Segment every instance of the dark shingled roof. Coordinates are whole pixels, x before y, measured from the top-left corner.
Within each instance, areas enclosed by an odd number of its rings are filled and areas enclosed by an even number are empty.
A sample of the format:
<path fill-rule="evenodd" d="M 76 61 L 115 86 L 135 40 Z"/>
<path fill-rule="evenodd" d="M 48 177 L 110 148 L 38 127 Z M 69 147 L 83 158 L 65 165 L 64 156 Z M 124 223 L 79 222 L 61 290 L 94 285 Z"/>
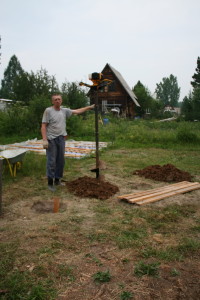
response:
<path fill-rule="evenodd" d="M 103 74 L 104 69 L 108 66 L 117 78 L 123 87 L 129 95 L 135 104 L 136 106 L 140 106 L 138 102 L 137 103 L 137 98 L 136 96 L 122 76 L 116 69 L 109 64 L 107 63 L 103 70 L 102 71 Z"/>

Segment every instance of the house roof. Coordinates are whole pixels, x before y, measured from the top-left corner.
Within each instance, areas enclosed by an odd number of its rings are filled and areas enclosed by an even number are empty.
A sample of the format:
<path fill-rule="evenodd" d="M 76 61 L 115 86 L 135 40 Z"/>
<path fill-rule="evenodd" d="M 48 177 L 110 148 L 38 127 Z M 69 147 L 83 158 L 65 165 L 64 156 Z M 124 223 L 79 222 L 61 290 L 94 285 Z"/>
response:
<path fill-rule="evenodd" d="M 137 98 L 136 96 L 122 76 L 116 69 L 109 64 L 107 63 L 103 70 L 102 69 L 102 74 L 103 72 L 107 66 L 109 67 L 111 71 L 112 71 L 119 81 L 128 94 L 131 98 L 135 104 L 136 106 L 140 106 L 138 102 L 137 103 Z"/>
<path fill-rule="evenodd" d="M 12 102 L 14 100 L 6 99 L 0 99 L 1 102 Z"/>

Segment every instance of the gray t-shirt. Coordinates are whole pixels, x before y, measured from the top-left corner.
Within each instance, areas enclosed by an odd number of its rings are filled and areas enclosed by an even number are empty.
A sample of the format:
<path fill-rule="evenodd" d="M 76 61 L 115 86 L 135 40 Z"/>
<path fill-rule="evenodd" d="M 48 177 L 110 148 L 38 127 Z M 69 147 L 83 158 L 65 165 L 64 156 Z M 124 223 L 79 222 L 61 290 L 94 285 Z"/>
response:
<path fill-rule="evenodd" d="M 65 136 L 67 135 L 66 128 L 66 119 L 68 119 L 72 114 L 72 110 L 67 108 L 60 108 L 60 110 L 55 110 L 53 106 L 45 109 L 42 120 L 42 123 L 47 123 L 47 139 L 51 140 L 61 135 Z"/>

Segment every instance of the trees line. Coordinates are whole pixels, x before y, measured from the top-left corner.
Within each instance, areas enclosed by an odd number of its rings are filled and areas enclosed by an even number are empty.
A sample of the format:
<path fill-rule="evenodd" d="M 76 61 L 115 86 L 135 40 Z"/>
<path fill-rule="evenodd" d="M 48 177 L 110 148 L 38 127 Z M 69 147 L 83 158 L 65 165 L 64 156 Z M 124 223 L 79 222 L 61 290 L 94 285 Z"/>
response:
<path fill-rule="evenodd" d="M 52 93 L 61 93 L 63 97 L 63 103 L 64 105 L 73 109 L 87 105 L 89 100 L 86 91 L 81 88 L 75 81 L 71 83 L 67 82 L 62 83 L 60 89 L 57 82 L 55 76 L 50 76 L 46 70 L 42 68 L 34 74 L 33 70 L 29 73 L 24 70 L 23 69 L 17 57 L 13 54 L 4 73 L 4 77 L 1 81 L 0 98 L 2 98 L 14 100 L 15 110 L 18 104 L 19 105 L 28 107 L 32 114 L 34 112 L 41 117 L 41 112 L 45 107 L 50 105 L 49 99 Z M 193 80 L 191 83 L 193 90 L 189 95 L 185 97 L 181 103 L 179 102 L 180 92 L 180 88 L 176 77 L 172 74 L 168 77 L 164 77 L 160 83 L 156 84 L 155 96 L 152 96 L 149 90 L 139 80 L 133 89 L 140 105 L 136 112 L 138 116 L 142 117 L 149 111 L 152 118 L 161 118 L 163 114 L 163 108 L 168 105 L 172 107 L 181 106 L 181 110 L 185 120 L 200 120 L 200 59 L 198 56 L 197 61 L 197 67 L 193 76 L 192 75 Z"/>

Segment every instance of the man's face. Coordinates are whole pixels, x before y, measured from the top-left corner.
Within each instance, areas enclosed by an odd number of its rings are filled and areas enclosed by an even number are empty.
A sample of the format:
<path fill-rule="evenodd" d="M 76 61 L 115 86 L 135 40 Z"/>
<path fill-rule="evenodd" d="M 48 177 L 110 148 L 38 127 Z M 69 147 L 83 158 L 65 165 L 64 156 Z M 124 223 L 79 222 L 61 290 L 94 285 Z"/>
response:
<path fill-rule="evenodd" d="M 52 97 L 52 103 L 54 107 L 54 108 L 59 109 L 62 103 L 62 97 L 59 95 L 55 95 L 53 96 Z"/>

